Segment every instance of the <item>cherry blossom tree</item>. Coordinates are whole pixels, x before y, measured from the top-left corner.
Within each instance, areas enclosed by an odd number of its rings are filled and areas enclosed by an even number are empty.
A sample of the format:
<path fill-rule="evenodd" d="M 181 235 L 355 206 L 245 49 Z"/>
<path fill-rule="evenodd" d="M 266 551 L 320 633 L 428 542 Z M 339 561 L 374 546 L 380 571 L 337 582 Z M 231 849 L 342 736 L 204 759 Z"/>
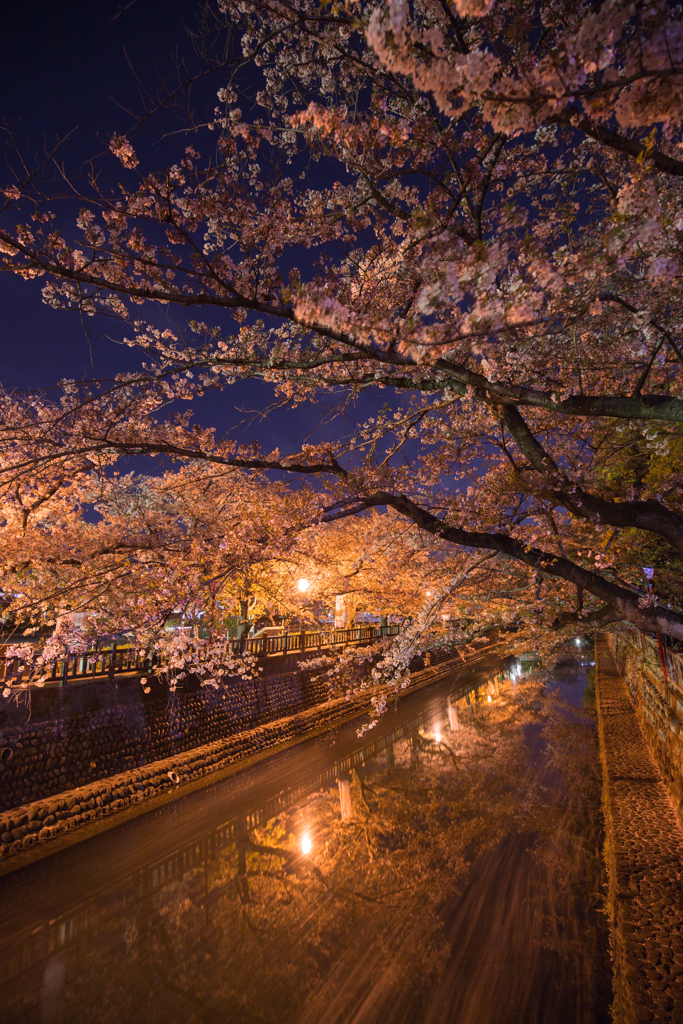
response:
<path fill-rule="evenodd" d="M 33 668 L 32 676 L 39 684 L 64 652 L 82 652 L 123 635 L 142 649 L 162 655 L 167 680 L 172 684 L 191 670 L 212 684 L 229 669 L 253 668 L 253 659 L 235 659 L 225 651 L 225 617 L 238 611 L 247 592 L 254 607 L 267 605 L 270 594 L 287 603 L 282 582 L 289 572 L 289 595 L 291 603 L 291 551 L 310 511 L 292 491 L 235 470 L 192 466 L 153 477 L 85 474 L 70 480 L 34 476 L 3 497 L 4 541 L 0 572 L 5 591 L 4 626 L 19 641 L 5 650 L 5 657 L 18 657 Z M 192 629 L 168 632 L 170 618 L 204 624 L 202 637 Z"/>
<path fill-rule="evenodd" d="M 311 0 L 220 0 L 214 14 L 226 31 L 217 104 L 193 124 L 194 138 L 169 169 L 147 170 L 136 154 L 134 129 L 112 137 L 110 151 L 123 167 L 120 188 L 110 191 L 96 179 L 80 192 L 82 210 L 69 224 L 53 186 L 15 156 L 15 180 L 7 183 L 0 237 L 4 267 L 27 278 L 45 277 L 43 296 L 50 305 L 120 318 L 128 344 L 144 355 L 139 373 L 122 374 L 114 384 L 65 385 L 61 400 L 4 396 L 2 448 L 5 487 L 26 489 L 25 504 L 41 501 L 37 478 L 105 471 L 126 454 L 162 454 L 182 464 L 286 472 L 307 480 L 307 527 L 385 508 L 468 559 L 473 551 L 495 553 L 498 567 L 511 561 L 533 599 L 520 615 L 537 628 L 583 629 L 621 620 L 683 639 L 683 616 L 671 585 L 667 603 L 654 603 L 638 580 L 645 557 L 678 578 L 683 542 L 681 495 L 681 244 L 683 237 L 681 130 L 683 38 L 678 10 L 659 0 L 649 5 L 485 2 L 345 3 L 323 8 Z M 279 402 L 295 405 L 332 393 L 349 408 L 364 389 L 386 389 L 390 402 L 375 416 L 295 453 L 261 452 L 165 414 L 166 404 L 255 377 L 272 384 Z M 160 328 L 154 317 L 158 304 L 199 311 L 185 331 Z"/>

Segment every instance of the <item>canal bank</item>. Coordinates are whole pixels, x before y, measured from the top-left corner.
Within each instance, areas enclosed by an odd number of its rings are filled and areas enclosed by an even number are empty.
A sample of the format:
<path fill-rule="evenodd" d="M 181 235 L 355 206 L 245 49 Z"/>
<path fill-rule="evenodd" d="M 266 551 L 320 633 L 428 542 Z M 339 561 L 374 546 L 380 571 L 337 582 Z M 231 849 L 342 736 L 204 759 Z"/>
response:
<path fill-rule="evenodd" d="M 206 786 L 0 879 L 0 994 L 2 1014 L 20 1024 L 78 1020 L 80 1024 L 190 1024 L 220 1021 L 271 1024 L 431 1024 L 435 1020 L 468 1024 L 603 1024 L 599 1006 L 583 992 L 593 990 L 596 970 L 594 948 L 585 940 L 595 916 L 576 915 L 576 907 L 596 880 L 577 871 L 578 854 L 568 860 L 563 850 L 595 846 L 594 834 L 581 831 L 583 800 L 568 815 L 567 782 L 574 770 L 582 780 L 595 760 L 594 727 L 561 711 L 538 683 L 481 690 L 478 704 L 449 679 L 406 695 L 368 736 L 358 737 L 359 718 Z M 561 753 L 551 753 L 546 740 L 551 730 Z"/>
<path fill-rule="evenodd" d="M 16 687 L 0 701 L 0 813 L 166 760 L 211 744 L 319 708 L 323 721 L 332 693 L 323 669 L 315 651 L 264 657 L 251 665 L 244 676 L 225 677 L 218 686 L 202 685 L 199 679 L 191 676 L 171 688 L 163 678 L 129 675 L 72 681 L 67 685 Z M 495 640 L 483 638 L 464 649 L 443 648 L 411 658 L 409 669 L 411 676 L 444 663 L 472 665 L 495 651 Z M 363 670 L 368 676 L 374 660 L 371 651 L 364 655 L 362 645 L 353 649 L 361 659 L 367 657 Z M 344 689 L 366 696 L 368 691 L 359 680 Z"/>
<path fill-rule="evenodd" d="M 606 826 L 606 856 L 609 878 L 609 912 L 614 961 L 615 1024 L 643 1024 L 654 1021 L 678 1024 L 683 1021 L 683 892 L 680 879 L 683 868 L 683 831 L 656 756 L 640 726 L 631 688 L 637 693 L 636 681 L 621 672 L 606 636 L 599 636 L 596 642 L 597 696 Z"/>
<path fill-rule="evenodd" d="M 232 774 L 246 764 L 253 763 L 349 720 L 370 709 L 370 692 L 362 691 L 352 696 L 315 702 L 313 706 L 239 732 L 232 732 L 216 740 L 150 763 L 145 760 L 139 767 L 57 793 L 5 811 L 0 818 L 0 874 L 81 840 L 157 806 L 162 805 L 206 784 L 208 779 Z M 437 664 L 411 673 L 409 686 L 395 692 L 396 701 L 439 680 L 459 675 L 466 664 L 462 655 L 453 655 Z M 469 672 L 476 672 L 476 666 L 470 663 Z"/>

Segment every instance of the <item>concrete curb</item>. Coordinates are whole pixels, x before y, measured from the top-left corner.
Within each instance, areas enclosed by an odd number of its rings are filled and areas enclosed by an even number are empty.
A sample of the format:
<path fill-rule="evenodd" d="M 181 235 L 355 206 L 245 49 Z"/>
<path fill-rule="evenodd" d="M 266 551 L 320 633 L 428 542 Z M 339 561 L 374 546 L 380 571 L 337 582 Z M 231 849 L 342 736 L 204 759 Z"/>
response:
<path fill-rule="evenodd" d="M 603 799 L 606 821 L 606 858 L 609 882 L 609 908 L 614 964 L 614 1024 L 643 1024 L 657 1021 L 683 1024 L 683 889 L 680 880 L 683 863 L 683 832 L 655 760 L 641 732 L 624 678 L 620 674 L 604 636 L 596 640 L 598 726 L 603 774 Z"/>
<path fill-rule="evenodd" d="M 153 763 L 4 812 L 0 816 L 0 875 L 10 871 L 147 811 L 286 748 L 357 717 L 370 708 L 370 695 L 361 694 L 349 700 L 338 698 L 287 717 L 247 730 Z M 454 659 L 412 674 L 410 685 L 397 693 L 399 698 L 445 678 L 464 667 L 461 659 Z"/>

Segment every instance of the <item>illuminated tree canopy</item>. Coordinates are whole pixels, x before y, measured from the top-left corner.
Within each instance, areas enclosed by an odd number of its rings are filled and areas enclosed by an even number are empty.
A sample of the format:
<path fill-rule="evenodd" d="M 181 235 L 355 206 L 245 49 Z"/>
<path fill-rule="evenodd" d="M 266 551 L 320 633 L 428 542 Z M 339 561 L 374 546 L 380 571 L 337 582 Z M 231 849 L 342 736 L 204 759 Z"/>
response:
<path fill-rule="evenodd" d="M 3 517 L 10 534 L 3 575 L 43 581 L 56 549 L 88 547 L 77 532 L 88 529 L 102 546 L 108 530 L 118 559 L 164 548 L 163 579 L 186 575 L 188 545 L 218 558 L 220 529 L 203 512 L 190 528 L 185 510 L 160 545 L 151 519 L 124 544 L 125 484 L 112 477 L 113 466 L 128 455 L 163 455 L 178 468 L 142 486 L 155 517 L 186 492 L 228 488 L 239 543 L 283 554 L 296 544 L 296 557 L 347 566 L 359 542 L 357 531 L 327 528 L 353 516 L 388 533 L 434 539 L 420 585 L 442 564 L 441 597 L 488 552 L 473 623 L 479 628 L 501 621 L 535 632 L 585 629 L 622 620 L 683 639 L 679 586 L 683 536 L 681 477 L 683 433 L 681 302 L 683 41 L 680 12 L 669 4 L 481 2 L 339 3 L 221 0 L 211 13 L 219 49 L 194 40 L 216 84 L 217 103 L 191 123 L 172 166 L 154 169 L 137 157 L 136 136 L 154 117 L 111 138 L 111 160 L 120 160 L 120 186 L 110 189 L 94 176 L 86 188 L 71 182 L 81 208 L 74 220 L 47 164 L 37 170 L 11 152 L 0 233 L 3 267 L 27 278 L 43 277 L 46 303 L 119 320 L 127 343 L 141 354 L 140 369 L 110 382 L 64 383 L 61 397 L 2 395 Z M 280 406 L 333 399 L 345 408 L 346 423 L 295 452 L 255 450 L 166 408 L 256 376 L 271 385 Z M 82 494 L 100 486 L 106 493 L 106 526 L 85 527 Z M 372 417 L 353 417 L 354 400 L 367 389 L 385 389 L 387 400 Z M 658 604 L 645 593 L 640 566 L 657 566 Z M 158 311 L 176 308 L 187 328 L 160 327 Z M 161 102 L 186 94 L 191 82 L 180 80 Z M 257 487 L 264 502 L 252 516 Z"/>

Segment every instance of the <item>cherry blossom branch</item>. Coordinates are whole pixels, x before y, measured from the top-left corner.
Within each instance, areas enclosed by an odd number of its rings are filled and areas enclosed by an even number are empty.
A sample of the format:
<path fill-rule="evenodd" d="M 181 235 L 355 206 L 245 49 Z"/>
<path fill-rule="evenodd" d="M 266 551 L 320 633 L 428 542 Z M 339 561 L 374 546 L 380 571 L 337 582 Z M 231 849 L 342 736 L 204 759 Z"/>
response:
<path fill-rule="evenodd" d="M 532 489 L 562 505 L 574 514 L 596 523 L 624 528 L 637 528 L 663 537 L 678 551 L 683 553 L 683 519 L 660 502 L 652 500 L 615 502 L 587 491 L 576 482 L 569 479 L 544 449 L 514 406 L 502 407 L 502 421 L 535 471 L 543 475 L 544 479 L 539 485 L 532 482 Z"/>
<path fill-rule="evenodd" d="M 683 176 L 683 160 L 679 160 L 634 139 L 608 129 L 586 117 L 582 117 L 578 108 L 573 104 L 564 110 L 546 118 L 546 123 L 574 127 L 596 141 L 618 152 L 625 153 L 636 158 L 643 157 L 652 162 L 659 171 L 676 176 Z"/>
<path fill-rule="evenodd" d="M 378 492 L 362 499 L 366 508 L 388 506 L 405 516 L 425 531 L 461 547 L 490 550 L 502 553 L 547 575 L 567 580 L 610 605 L 620 617 L 647 631 L 658 631 L 683 639 L 683 616 L 657 605 L 653 607 L 642 606 L 639 598 L 630 591 L 611 582 L 593 571 L 584 568 L 566 558 L 534 548 L 505 534 L 470 531 L 448 525 L 404 495 L 398 495 L 388 492 Z"/>

